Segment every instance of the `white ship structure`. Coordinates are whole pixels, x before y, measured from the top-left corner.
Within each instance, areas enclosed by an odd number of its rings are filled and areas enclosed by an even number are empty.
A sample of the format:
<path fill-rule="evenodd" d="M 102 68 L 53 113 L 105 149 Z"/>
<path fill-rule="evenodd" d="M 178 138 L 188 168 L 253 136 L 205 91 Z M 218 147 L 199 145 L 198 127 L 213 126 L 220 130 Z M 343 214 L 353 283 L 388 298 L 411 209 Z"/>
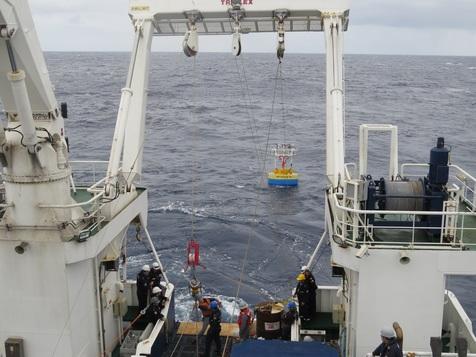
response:
<path fill-rule="evenodd" d="M 292 329 L 292 339 L 297 345 L 307 336 L 337 345 L 342 356 L 364 357 L 376 347 L 380 328 L 398 320 L 404 331 L 404 350 L 418 356 L 476 356 L 476 341 L 470 320 L 455 296 L 444 288 L 447 275 L 476 275 L 476 177 L 448 159 L 448 150 L 442 137 L 431 151 L 429 163 L 405 164 L 398 161 L 398 130 L 394 125 L 363 124 L 360 129 L 360 155 L 356 164 L 344 162 L 344 134 L 343 37 L 349 25 L 350 2 L 345 0 L 173 0 L 131 0 L 129 10 L 135 36 L 127 80 L 123 89 L 108 162 L 73 162 L 69 160 L 67 136 L 64 127 L 67 107 L 56 100 L 27 0 L 0 0 L 0 95 L 4 111 L 3 128 L 0 132 L 0 158 L 3 180 L 0 210 L 0 357 L 178 356 L 181 340 L 174 318 L 174 285 L 166 279 L 168 301 L 163 311 L 166 318 L 137 330 L 134 324 L 138 317 L 135 282 L 128 281 L 125 263 L 127 230 L 132 226 L 142 231 L 160 262 L 147 229 L 148 191 L 140 186 L 151 47 L 153 36 L 186 35 L 183 46 L 186 56 L 197 55 L 199 36 L 222 34 L 231 35 L 234 55 L 240 55 L 243 34 L 255 32 L 277 32 L 278 56 L 282 57 L 285 49 L 285 33 L 296 31 L 323 32 L 326 43 L 326 150 L 327 154 L 326 231 L 308 265 L 313 267 L 315 254 L 327 241 L 331 243 L 333 271 L 342 280 L 339 286 L 320 286 L 318 290 L 316 318 L 311 322 L 296 321 Z M 391 132 L 388 177 L 375 179 L 367 168 L 367 151 L 370 135 Z"/>

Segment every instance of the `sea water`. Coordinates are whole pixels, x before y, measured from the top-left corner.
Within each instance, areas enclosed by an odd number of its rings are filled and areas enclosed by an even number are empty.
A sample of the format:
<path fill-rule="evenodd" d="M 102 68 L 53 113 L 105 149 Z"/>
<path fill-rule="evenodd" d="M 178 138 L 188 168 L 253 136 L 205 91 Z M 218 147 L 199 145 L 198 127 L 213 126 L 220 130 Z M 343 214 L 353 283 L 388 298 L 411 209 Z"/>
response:
<path fill-rule="evenodd" d="M 153 53 L 149 81 L 148 100 L 142 183 L 149 188 L 149 229 L 170 279 L 177 287 L 178 319 L 189 319 L 192 304 L 186 287 L 191 273 L 185 269 L 187 241 L 192 238 L 200 242 L 203 268 L 197 268 L 197 276 L 202 282 L 206 293 L 221 296 L 228 316 L 236 310 L 237 288 L 240 284 L 239 297 L 253 304 L 264 300 L 289 298 L 300 266 L 306 263 L 323 231 L 324 218 L 325 158 L 325 61 L 324 55 L 286 55 L 280 70 L 274 54 L 245 54 L 237 60 L 231 54 L 201 54 L 194 60 L 177 53 Z M 346 115 L 346 162 L 358 162 L 358 128 L 361 123 L 386 123 L 398 125 L 400 162 L 426 163 L 438 136 L 443 136 L 452 150 L 451 161 L 476 173 L 476 116 L 476 58 L 348 55 L 345 59 Z M 128 53 L 47 53 L 47 62 L 59 101 L 68 101 L 70 117 L 65 122 L 71 148 L 71 158 L 75 160 L 108 160 L 121 89 L 125 83 L 129 62 Z M 300 176 L 299 188 L 293 189 L 268 188 L 262 184 L 263 174 L 275 164 L 269 154 L 263 155 L 267 146 L 283 141 L 294 143 L 298 150 L 293 166 Z M 455 292 L 472 319 L 476 324 L 475 277 L 449 277 L 447 286 Z M 375 178 L 385 175 L 388 167 L 389 136 L 371 137 L 368 165 Z M 136 240 L 132 234 L 129 241 L 129 271 L 132 278 L 143 264 L 152 262 L 152 256 L 143 243 Z M 324 247 L 314 272 L 319 284 L 333 284 L 329 266 L 330 250 Z"/>

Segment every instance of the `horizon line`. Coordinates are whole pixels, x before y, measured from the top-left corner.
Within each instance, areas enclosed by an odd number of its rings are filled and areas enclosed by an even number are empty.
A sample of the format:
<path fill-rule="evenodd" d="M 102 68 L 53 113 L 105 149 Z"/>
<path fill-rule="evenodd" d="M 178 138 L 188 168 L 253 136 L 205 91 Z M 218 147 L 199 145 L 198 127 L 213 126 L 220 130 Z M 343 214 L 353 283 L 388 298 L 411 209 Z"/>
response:
<path fill-rule="evenodd" d="M 461 54 L 416 54 L 408 53 L 410 54 L 392 53 L 369 53 L 349 52 L 344 54 L 344 56 L 348 55 L 375 56 L 404 56 L 427 57 L 476 57 L 476 55 L 468 54 L 465 55 Z M 42 50 L 46 53 L 50 52 L 63 53 L 132 53 L 128 50 L 83 50 Z M 325 55 L 325 52 L 291 52 L 284 55 Z M 150 53 L 157 53 L 176 54 L 182 53 L 182 51 L 169 51 L 155 50 Z M 198 53 L 215 54 L 226 54 L 231 53 L 227 51 L 202 51 Z M 246 54 L 276 54 L 273 52 L 246 52 Z"/>

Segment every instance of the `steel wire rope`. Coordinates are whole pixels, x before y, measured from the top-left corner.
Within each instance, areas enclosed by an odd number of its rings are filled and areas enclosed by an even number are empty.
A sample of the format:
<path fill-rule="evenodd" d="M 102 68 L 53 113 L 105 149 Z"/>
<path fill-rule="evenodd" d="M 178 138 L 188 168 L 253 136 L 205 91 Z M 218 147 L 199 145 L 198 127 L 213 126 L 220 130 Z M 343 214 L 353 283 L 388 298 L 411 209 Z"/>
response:
<path fill-rule="evenodd" d="M 197 108 L 198 86 L 198 77 L 196 67 L 196 55 L 193 59 L 192 71 L 193 75 L 192 102 L 192 107 L 190 111 L 192 126 L 192 195 L 191 200 L 192 200 L 191 229 L 191 236 L 193 241 L 195 237 L 195 205 L 197 178 L 198 165 L 197 162 L 197 152 L 196 154 L 197 146 L 198 123 L 196 114 L 195 116 L 193 110 Z M 198 321 L 195 321 L 195 349 L 196 357 L 199 357 L 199 344 Z M 196 280 L 196 276 L 195 265 L 193 265 L 191 270 L 192 278 Z M 197 302 L 195 300 L 191 314 L 192 316 L 197 310 Z M 187 255 L 187 264 L 189 258 Z"/>
<path fill-rule="evenodd" d="M 281 107 L 282 124 L 283 136 L 283 143 L 284 145 L 287 141 L 287 127 L 285 106 L 284 99 L 284 80 L 283 75 L 282 66 L 280 66 L 279 76 L 280 88 L 280 97 L 281 103 L 280 101 Z"/>
<path fill-rule="evenodd" d="M 180 335 L 174 347 L 174 348 L 171 353 L 169 357 L 174 357 L 172 356 L 176 353 L 175 352 L 177 349 L 183 336 L 183 334 L 180 334 Z"/>
<path fill-rule="evenodd" d="M 235 63 L 237 72 L 240 82 L 240 89 L 242 93 L 241 97 L 244 101 L 245 107 L 248 117 L 248 121 L 251 133 L 257 161 L 259 170 L 261 159 L 260 147 L 257 136 L 258 131 L 258 127 L 257 123 L 256 118 L 253 114 L 250 108 L 252 104 L 249 86 L 248 80 L 246 74 L 244 62 L 243 58 L 241 58 L 241 69 L 237 59 L 235 56 Z"/>
<path fill-rule="evenodd" d="M 277 83 L 278 85 L 277 77 L 282 63 L 278 63 L 278 64 L 275 76 L 275 83 L 273 93 L 273 97 L 270 120 L 269 121 L 267 133 L 265 149 L 262 166 L 263 168 L 260 175 L 260 184 L 258 190 L 257 188 L 255 203 L 253 217 L 254 215 L 254 223 L 257 224 L 258 213 L 259 199 L 261 195 L 264 182 L 264 178 L 266 167 L 266 163 L 269 146 L 271 128 L 274 116 L 274 110 L 276 102 L 277 92 Z M 235 296 L 235 304 L 233 304 L 232 314 L 230 316 L 230 322 L 234 317 L 236 309 L 236 303 L 240 295 L 241 285 L 242 287 L 243 282 L 245 267 L 247 263 L 251 244 L 251 241 L 253 237 L 253 230 L 250 230 L 248 237 L 244 255 L 241 266 L 240 273 Z M 222 353 L 222 357 L 225 357 L 225 348 Z M 229 338 L 227 336 L 226 344 Z"/>
<path fill-rule="evenodd" d="M 235 63 L 240 81 L 240 88 L 244 94 L 244 98 L 248 100 L 248 102 L 245 102 L 245 107 L 251 120 L 250 123 L 250 127 L 255 148 L 258 165 L 258 172 L 260 172 L 260 162 L 261 158 L 260 153 L 260 146 L 255 134 L 253 133 L 257 133 L 257 127 L 256 118 L 252 114 L 250 107 L 252 103 L 251 99 L 247 77 L 243 58 L 243 54 L 235 56 Z M 230 16 L 229 21 L 230 28 L 234 29 L 235 24 Z M 241 72 L 238 63 L 237 57 L 240 57 L 243 75 L 241 77 Z M 240 41 L 240 47 L 241 45 L 241 39 Z M 243 77 L 243 83 L 241 80 Z M 252 128 L 254 124 L 254 129 Z"/>

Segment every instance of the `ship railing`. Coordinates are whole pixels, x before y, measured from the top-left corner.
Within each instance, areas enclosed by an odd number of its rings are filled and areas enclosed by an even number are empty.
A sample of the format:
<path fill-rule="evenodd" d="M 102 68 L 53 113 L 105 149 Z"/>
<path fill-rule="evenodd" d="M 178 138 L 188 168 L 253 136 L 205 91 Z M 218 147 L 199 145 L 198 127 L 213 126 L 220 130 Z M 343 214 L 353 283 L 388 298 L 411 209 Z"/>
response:
<path fill-rule="evenodd" d="M 399 248 L 404 247 L 408 249 L 450 249 L 454 248 L 465 249 L 476 246 L 476 227 L 465 226 L 465 220 L 476 219 L 476 212 L 472 211 L 461 212 L 456 210 L 438 211 L 407 211 L 373 210 L 360 209 L 355 205 L 351 207 L 345 205 L 342 193 L 334 193 L 332 197 L 334 210 L 334 237 L 353 245 L 362 244 L 369 244 L 373 248 Z M 387 218 L 398 217 L 398 222 L 405 222 L 405 225 L 376 225 L 368 223 L 371 216 L 383 216 Z M 423 216 L 442 216 L 442 227 L 428 226 L 422 226 L 418 220 Z M 393 236 L 388 241 L 382 240 L 376 241 L 374 237 L 376 229 L 385 230 L 388 238 L 392 232 L 398 232 L 398 237 Z M 439 230 L 440 234 L 439 241 L 427 241 L 420 239 L 422 233 L 435 232 Z M 405 240 L 398 240 L 401 236 L 405 236 Z"/>
<path fill-rule="evenodd" d="M 98 160 L 92 161 L 80 160 L 75 161 L 69 161 L 72 168 L 72 177 L 73 187 L 81 187 L 96 188 L 104 182 L 106 178 L 108 165 L 108 161 L 102 161 Z"/>
<path fill-rule="evenodd" d="M 462 188 L 462 199 L 472 211 L 476 211 L 476 178 L 458 165 L 450 164 L 449 167 L 450 169 L 449 184 L 455 184 Z M 421 173 L 425 168 L 428 173 L 429 164 L 415 163 L 406 163 L 401 165 L 400 174 L 401 176 L 410 178 L 415 177 L 421 177 L 426 175 Z M 414 171 L 419 170 L 420 173 Z"/>
<path fill-rule="evenodd" d="M 346 163 L 344 166 L 345 178 L 348 182 L 349 181 L 356 177 L 356 173 L 357 165 L 354 163 Z"/>
<path fill-rule="evenodd" d="M 476 211 L 476 178 L 458 165 L 449 164 L 450 173 L 449 180 L 449 185 L 451 186 L 455 184 L 462 188 L 462 199 L 472 211 Z M 400 166 L 400 177 L 412 178 L 423 177 L 427 175 L 429 167 L 429 164 L 425 163 L 405 163 Z M 348 181 L 359 179 L 358 175 L 357 164 L 355 163 L 346 163 L 344 166 L 344 170 L 345 180 Z"/>
<path fill-rule="evenodd" d="M 87 200 L 69 204 L 40 204 L 39 207 L 43 208 L 66 209 L 70 209 L 78 207 L 90 207 L 95 214 L 89 214 L 86 218 L 94 216 L 99 211 L 101 204 L 101 199 L 104 195 L 104 184 L 107 177 L 103 177 L 98 180 L 107 169 L 108 161 L 71 161 L 70 163 L 72 167 L 71 183 L 72 189 L 76 194 L 77 191 L 77 187 L 86 188 L 86 190 L 92 196 Z"/>

